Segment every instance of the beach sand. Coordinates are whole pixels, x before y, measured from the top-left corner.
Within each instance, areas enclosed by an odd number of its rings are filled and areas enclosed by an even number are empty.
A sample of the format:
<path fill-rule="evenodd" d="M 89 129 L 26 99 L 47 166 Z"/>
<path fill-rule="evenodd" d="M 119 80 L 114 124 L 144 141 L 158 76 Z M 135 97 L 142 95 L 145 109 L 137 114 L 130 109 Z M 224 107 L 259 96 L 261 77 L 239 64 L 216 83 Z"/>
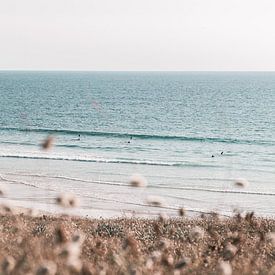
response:
<path fill-rule="evenodd" d="M 270 232 L 275 232 L 275 219 L 255 217 L 251 214 L 243 215 L 238 214 L 231 218 L 223 218 L 213 214 L 194 218 L 180 217 L 173 219 L 147 219 L 129 218 L 107 219 L 88 219 L 63 215 L 59 216 L 40 213 L 37 217 L 25 211 L 21 214 L 14 214 L 7 209 L 3 209 L 0 218 L 0 252 L 1 274 L 229 274 L 275 274 L 275 237 Z"/>

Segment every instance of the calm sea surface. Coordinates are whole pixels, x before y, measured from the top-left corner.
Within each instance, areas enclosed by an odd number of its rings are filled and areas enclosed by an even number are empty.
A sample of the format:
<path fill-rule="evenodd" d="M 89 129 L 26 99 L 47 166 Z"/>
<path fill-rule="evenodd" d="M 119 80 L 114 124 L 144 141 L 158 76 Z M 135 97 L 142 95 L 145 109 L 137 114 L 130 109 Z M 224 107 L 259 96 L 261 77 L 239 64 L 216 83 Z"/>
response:
<path fill-rule="evenodd" d="M 0 72 L 0 184 L 7 186 L 10 203 L 21 206 L 30 206 L 49 211 L 59 211 L 54 202 L 54 198 L 61 192 L 74 192 L 81 199 L 81 207 L 74 213 L 93 216 L 142 215 L 157 215 L 161 210 L 171 215 L 176 215 L 178 207 L 183 206 L 192 213 L 215 211 L 228 215 L 236 208 L 247 211 L 253 210 L 260 215 L 275 215 L 275 73 L 168 73 L 58 72 Z M 147 178 L 149 185 L 147 189 L 135 189 L 128 186 L 128 179 L 134 173 L 139 173 Z M 168 206 L 161 209 L 146 206 L 147 195 L 156 195 L 164 197 Z M 41 150 L 39 145 L 50 133 L 55 139 L 55 147 L 47 152 Z M 246 178 L 251 183 L 247 189 L 241 189 L 234 186 L 234 180 L 241 177 Z"/>

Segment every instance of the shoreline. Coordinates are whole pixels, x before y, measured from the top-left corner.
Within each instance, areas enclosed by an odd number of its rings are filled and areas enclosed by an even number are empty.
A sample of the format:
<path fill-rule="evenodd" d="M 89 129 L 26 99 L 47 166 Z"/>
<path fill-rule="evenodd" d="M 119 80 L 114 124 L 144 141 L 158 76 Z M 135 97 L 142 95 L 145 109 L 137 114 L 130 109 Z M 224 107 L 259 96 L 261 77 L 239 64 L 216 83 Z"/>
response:
<path fill-rule="evenodd" d="M 0 185 L 7 188 L 7 198 L 10 202 L 23 207 L 30 207 L 51 212 L 60 212 L 54 201 L 58 194 L 72 192 L 80 199 L 80 207 L 72 211 L 83 216 L 98 217 L 102 216 L 106 218 L 121 215 L 131 216 L 133 214 L 142 216 L 159 215 L 158 209 L 149 207 L 146 202 L 147 196 L 158 196 L 164 198 L 168 207 L 162 211 L 171 216 L 176 216 L 179 208 L 183 207 L 190 212 L 217 212 L 226 215 L 232 215 L 235 208 L 241 211 L 255 211 L 256 215 L 267 217 L 274 216 L 275 210 L 274 199 L 275 189 L 270 178 L 263 177 L 261 173 L 255 178 L 246 174 L 241 175 L 250 182 L 249 187 L 243 188 L 235 185 L 234 180 L 239 177 L 229 174 L 223 174 L 223 171 L 201 170 L 194 170 L 154 169 L 145 170 L 143 166 L 119 166 L 121 165 L 95 163 L 91 164 L 83 163 L 72 163 L 61 161 L 54 162 L 41 160 L 37 161 L 31 160 L 6 159 L 1 162 L 0 177 Z M 148 180 L 147 188 L 134 188 L 129 185 L 129 179 L 134 173 L 141 174 Z"/>
<path fill-rule="evenodd" d="M 121 218 L 113 219 L 92 219 L 62 215 L 49 215 L 45 213 L 35 217 L 28 214 L 0 214 L 0 262 L 3 270 L 4 263 L 9 262 L 10 272 L 5 274 L 258 274 L 275 274 L 275 236 L 270 234 L 275 231 L 275 219 L 256 217 L 249 212 L 246 216 L 236 215 L 231 218 L 221 218 L 216 215 L 209 215 L 193 218 L 183 217 L 164 219 Z M 47 269 L 46 273 L 41 272 Z"/>

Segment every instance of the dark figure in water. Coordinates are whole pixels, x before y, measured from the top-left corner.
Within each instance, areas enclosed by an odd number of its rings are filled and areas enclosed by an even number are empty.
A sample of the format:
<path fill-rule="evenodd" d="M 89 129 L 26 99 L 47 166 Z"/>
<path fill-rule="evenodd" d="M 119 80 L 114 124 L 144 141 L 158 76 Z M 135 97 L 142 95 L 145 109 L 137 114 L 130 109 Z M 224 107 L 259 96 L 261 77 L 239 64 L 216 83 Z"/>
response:
<path fill-rule="evenodd" d="M 224 152 L 222 150 L 221 154 L 222 156 Z"/>
<path fill-rule="evenodd" d="M 216 156 L 213 155 L 210 157 L 214 158 Z"/>
<path fill-rule="evenodd" d="M 78 140 L 80 140 L 80 133 L 78 136 Z"/>
<path fill-rule="evenodd" d="M 126 143 L 130 144 L 132 139 L 132 136 L 130 136 L 130 140 Z"/>

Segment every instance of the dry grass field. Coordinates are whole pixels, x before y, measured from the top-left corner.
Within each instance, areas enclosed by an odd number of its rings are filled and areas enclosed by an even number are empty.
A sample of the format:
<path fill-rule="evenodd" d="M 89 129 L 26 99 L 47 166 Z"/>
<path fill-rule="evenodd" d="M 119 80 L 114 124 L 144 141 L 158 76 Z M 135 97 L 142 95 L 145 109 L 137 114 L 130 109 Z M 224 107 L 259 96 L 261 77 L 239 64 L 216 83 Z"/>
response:
<path fill-rule="evenodd" d="M 251 213 L 244 215 L 237 214 L 231 218 L 221 218 L 214 214 L 195 218 L 180 217 L 175 219 L 140 219 L 136 218 L 104 219 L 89 219 L 76 217 L 41 215 L 37 217 L 25 214 L 13 214 L 7 209 L 0 217 L 0 252 L 1 274 L 103 274 L 222 274 L 226 275 L 235 274 L 275 274 L 275 234 L 275 220 L 271 219 L 256 217 Z"/>

